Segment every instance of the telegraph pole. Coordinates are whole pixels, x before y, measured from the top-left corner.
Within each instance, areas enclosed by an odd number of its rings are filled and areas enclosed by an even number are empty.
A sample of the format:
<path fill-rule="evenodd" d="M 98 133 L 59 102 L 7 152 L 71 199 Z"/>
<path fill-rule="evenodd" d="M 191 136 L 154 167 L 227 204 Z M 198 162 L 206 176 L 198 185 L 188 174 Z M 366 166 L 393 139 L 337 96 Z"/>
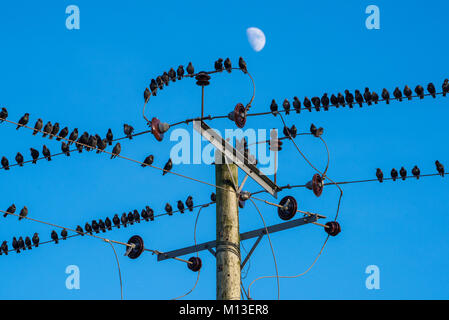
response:
<path fill-rule="evenodd" d="M 216 185 L 222 188 L 216 188 L 216 239 L 217 243 L 216 248 L 216 277 L 217 285 L 216 296 L 217 300 L 240 300 L 241 268 L 240 241 L 239 223 L 238 202 L 235 186 L 236 184 L 238 188 L 238 168 L 234 163 L 226 164 L 223 155 L 216 149 L 215 169 L 216 173 Z"/>

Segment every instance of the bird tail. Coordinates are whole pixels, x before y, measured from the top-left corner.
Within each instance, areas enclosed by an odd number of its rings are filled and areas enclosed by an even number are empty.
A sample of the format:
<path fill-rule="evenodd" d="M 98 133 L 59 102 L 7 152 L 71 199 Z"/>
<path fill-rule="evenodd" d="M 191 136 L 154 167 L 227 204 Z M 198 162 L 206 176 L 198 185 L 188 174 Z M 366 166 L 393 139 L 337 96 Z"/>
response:
<path fill-rule="evenodd" d="M 55 244 L 58 244 L 59 242 L 57 238 L 55 241 Z"/>
<path fill-rule="evenodd" d="M 47 160 L 50 161 L 52 160 L 50 155 L 49 157 L 48 155 Z"/>
<path fill-rule="evenodd" d="M 58 136 L 56 139 L 56 141 L 61 141 L 62 138 Z"/>
<path fill-rule="evenodd" d="M 34 130 L 33 135 L 32 133 L 33 136 L 37 135 L 38 131 L 39 130 Z"/>
<path fill-rule="evenodd" d="M 50 134 L 49 139 L 53 139 L 53 137 L 55 136 L 51 135 Z"/>
<path fill-rule="evenodd" d="M 2 216 L 5 218 L 6 218 L 8 214 L 6 213 Z"/>
<path fill-rule="evenodd" d="M 409 95 L 408 100 L 412 100 L 412 97 L 410 96 Z"/>
<path fill-rule="evenodd" d="M 443 92 L 443 96 L 445 97 L 446 96 L 446 92 L 444 90 Z"/>
<path fill-rule="evenodd" d="M 8 167 L 4 167 L 5 170 L 10 170 L 10 168 Z"/>
<path fill-rule="evenodd" d="M 19 221 L 23 219 L 22 218 L 20 215 L 18 219 Z"/>
<path fill-rule="evenodd" d="M 37 163 L 37 159 L 33 159 L 32 163 L 35 164 Z"/>
<path fill-rule="evenodd" d="M 390 103 L 388 99 L 386 100 L 386 104 L 389 104 Z"/>
<path fill-rule="evenodd" d="M 109 144 L 110 147 L 112 145 L 112 141 L 110 141 Z"/>
<path fill-rule="evenodd" d="M 111 155 L 111 159 L 115 158 L 114 157 L 114 155 Z"/>
<path fill-rule="evenodd" d="M 43 137 L 46 137 L 48 135 L 45 133 L 44 132 Z"/>

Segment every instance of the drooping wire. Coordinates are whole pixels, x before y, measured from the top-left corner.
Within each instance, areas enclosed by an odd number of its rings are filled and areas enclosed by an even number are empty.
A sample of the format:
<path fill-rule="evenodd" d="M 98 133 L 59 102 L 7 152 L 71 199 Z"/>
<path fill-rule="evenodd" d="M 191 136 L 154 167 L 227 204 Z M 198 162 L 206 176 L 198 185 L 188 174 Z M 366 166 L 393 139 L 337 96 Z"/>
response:
<path fill-rule="evenodd" d="M 121 294 L 121 300 L 124 300 L 123 293 L 123 289 L 121 273 L 120 265 L 118 257 L 115 249 L 113 244 L 108 240 L 104 240 L 110 244 L 114 252 L 118 268 L 119 278 L 120 282 Z"/>

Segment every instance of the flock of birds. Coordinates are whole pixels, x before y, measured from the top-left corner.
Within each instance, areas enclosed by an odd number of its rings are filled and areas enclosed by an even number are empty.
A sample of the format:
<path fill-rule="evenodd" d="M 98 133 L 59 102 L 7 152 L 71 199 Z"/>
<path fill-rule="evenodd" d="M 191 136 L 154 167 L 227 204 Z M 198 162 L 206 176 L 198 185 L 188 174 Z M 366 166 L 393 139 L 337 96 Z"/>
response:
<path fill-rule="evenodd" d="M 317 111 L 321 111 L 321 107 L 328 112 L 330 105 L 337 108 L 341 106 L 344 107 L 347 105 L 352 109 L 354 104 L 358 104 L 361 108 L 365 102 L 368 105 L 376 104 L 380 101 L 385 101 L 388 105 L 391 99 L 401 101 L 405 98 L 412 101 L 413 93 L 410 87 L 406 85 L 402 92 L 397 86 L 393 92 L 393 97 L 390 96 L 390 92 L 384 88 L 382 91 L 380 99 L 378 94 L 367 87 L 363 94 L 357 89 L 353 95 L 349 90 L 344 90 L 345 96 L 341 93 L 336 94 L 332 94 L 330 98 L 326 92 L 321 98 L 316 96 L 311 98 L 305 97 L 303 101 L 304 108 L 311 112 L 313 107 Z M 414 90 L 417 96 L 422 100 L 426 94 L 424 87 L 420 85 L 417 85 Z M 432 82 L 427 85 L 427 93 L 435 99 L 437 94 L 435 86 Z M 293 99 L 293 107 L 296 112 L 300 114 L 301 108 L 301 102 L 296 95 Z M 273 99 L 269 108 L 275 117 L 279 111 L 278 103 Z M 449 93 L 449 80 L 445 79 L 441 87 L 443 96 Z M 284 99 L 282 106 L 286 114 L 290 114 L 291 105 L 288 99 Z"/>
<path fill-rule="evenodd" d="M 155 216 L 153 209 L 148 206 L 141 210 L 141 213 L 136 209 L 127 213 L 123 213 L 121 217 L 116 213 L 111 220 L 108 216 L 105 220 L 99 219 L 98 222 L 94 220 L 90 223 L 85 223 L 84 230 L 79 224 L 75 229 L 78 235 L 84 236 L 86 234 L 93 235 L 94 231 L 97 235 L 101 232 L 105 233 L 108 229 L 110 231 L 114 227 L 120 229 L 121 226 L 126 227 L 135 223 L 140 223 L 142 220 L 147 221 L 154 221 Z M 31 239 L 28 235 L 24 240 L 21 235 L 17 240 L 17 237 L 13 237 L 12 244 L 13 249 L 18 253 L 26 249 L 31 250 L 33 246 L 38 247 L 40 243 L 39 233 L 35 233 Z M 194 208 L 193 197 L 189 195 L 185 202 L 178 200 L 177 205 L 178 211 L 174 211 L 172 206 L 168 203 L 166 204 L 165 209 L 166 214 L 171 216 L 176 212 L 185 213 L 186 210 L 192 212 Z M 58 244 L 60 239 L 65 240 L 68 238 L 68 233 L 67 229 L 63 229 L 60 234 L 60 238 L 57 232 L 53 230 L 50 235 L 52 240 L 55 244 Z M 4 254 L 8 255 L 9 249 L 7 241 L 4 241 L 0 247 L 0 255 Z M 16 210 L 15 204 L 12 204 L 6 211 L 4 218 L 11 214 L 15 214 Z M 28 215 L 28 211 L 27 207 L 24 207 L 19 214 L 19 220 L 23 219 Z M 210 197 L 212 202 L 216 202 L 216 196 L 213 192 Z"/>
<path fill-rule="evenodd" d="M 391 177 L 393 181 L 397 181 L 399 174 L 402 180 L 406 180 L 407 176 L 407 170 L 403 167 L 401 167 L 398 174 L 398 172 L 394 167 L 391 171 Z M 442 177 L 444 177 L 445 171 L 444 167 L 437 159 L 435 162 L 436 169 L 438 173 Z M 380 168 L 377 168 L 376 172 L 376 176 L 379 182 L 383 182 L 384 178 L 384 174 Z M 418 180 L 421 174 L 419 167 L 415 165 L 412 169 L 412 173 L 414 177 L 416 177 Z"/>

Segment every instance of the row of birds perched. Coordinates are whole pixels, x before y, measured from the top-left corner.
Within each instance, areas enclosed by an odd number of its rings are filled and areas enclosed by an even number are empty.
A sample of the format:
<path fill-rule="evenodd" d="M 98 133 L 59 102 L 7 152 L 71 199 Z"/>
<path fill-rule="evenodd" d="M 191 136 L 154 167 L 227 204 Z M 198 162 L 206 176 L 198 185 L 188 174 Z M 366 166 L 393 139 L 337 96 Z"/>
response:
<path fill-rule="evenodd" d="M 158 76 L 150 81 L 149 90 L 147 87 L 144 92 L 144 100 L 146 104 L 152 95 L 155 96 L 157 95 L 157 89 L 162 90 L 164 86 L 168 86 L 170 82 L 176 82 L 176 80 L 180 80 L 185 77 L 193 77 L 195 74 L 195 69 L 192 63 L 190 61 L 185 70 L 183 65 L 179 66 L 176 71 L 172 67 L 168 72 L 164 72 L 162 75 Z M 230 59 L 226 57 L 226 61 L 221 58 L 214 62 L 214 68 L 216 72 L 221 72 L 225 70 L 230 74 L 232 70 L 232 63 Z M 239 68 L 245 73 L 247 73 L 247 65 L 244 59 L 241 56 L 239 59 Z M 187 71 L 187 76 L 184 72 Z"/>
<path fill-rule="evenodd" d="M 391 171 L 391 178 L 394 182 L 400 176 L 402 180 L 406 180 L 407 176 L 407 170 L 403 167 L 401 167 L 398 174 L 398 172 L 394 167 Z M 435 162 L 436 169 L 438 173 L 441 177 L 444 177 L 445 171 L 444 167 L 437 159 Z M 415 178 L 419 179 L 421 172 L 418 166 L 415 165 L 412 169 L 412 173 Z M 376 172 L 376 176 L 379 182 L 383 182 L 384 178 L 384 174 L 380 168 L 377 168 Z"/>
<path fill-rule="evenodd" d="M 347 105 L 351 108 L 353 108 L 353 104 L 358 104 L 361 108 L 365 102 L 368 105 L 376 104 L 380 101 L 385 101 L 388 105 L 391 99 L 401 101 L 405 98 L 412 101 L 413 93 L 410 87 L 406 85 L 402 92 L 397 86 L 393 92 L 393 97 L 391 97 L 389 91 L 385 87 L 382 91 L 380 99 L 378 94 L 367 87 L 363 94 L 357 89 L 353 95 L 349 90 L 345 90 L 345 96 L 342 93 L 332 94 L 330 98 L 326 92 L 321 98 L 316 96 L 311 98 L 305 97 L 303 101 L 304 108 L 311 112 L 313 107 L 317 111 L 321 111 L 321 107 L 326 111 L 328 111 L 330 106 L 335 107 L 344 107 Z M 421 85 L 417 85 L 414 90 L 417 96 L 421 99 L 423 99 L 425 95 L 425 90 Z M 427 92 L 434 98 L 436 98 L 437 92 L 434 84 L 430 82 L 427 86 Z M 293 99 L 293 107 L 296 112 L 300 114 L 301 108 L 301 102 L 296 95 Z M 271 113 L 276 116 L 279 111 L 278 103 L 273 99 L 270 106 Z M 449 92 L 449 80 L 445 79 L 442 85 L 442 93 L 444 97 Z M 286 114 L 290 114 L 291 105 L 288 99 L 284 99 L 282 106 Z"/>
<path fill-rule="evenodd" d="M 94 220 L 90 224 L 86 222 L 84 229 L 79 225 L 77 226 L 76 231 L 79 235 L 83 236 L 87 233 L 90 234 L 103 232 L 104 233 L 108 230 L 112 230 L 113 227 L 120 229 L 121 226 L 126 227 L 135 223 L 139 223 L 143 220 L 147 221 L 154 221 L 154 210 L 147 206 L 140 212 L 136 209 L 126 214 L 124 212 L 120 218 L 116 213 L 112 219 L 112 221 L 108 216 L 104 221 L 100 218 L 98 221 Z M 18 239 L 13 236 L 12 245 L 14 250 L 18 253 L 22 250 L 30 249 L 31 250 L 33 246 L 38 248 L 40 240 L 37 232 L 32 238 L 28 237 L 24 240 L 22 236 Z M 194 208 L 193 197 L 189 196 L 186 200 L 184 205 L 183 201 L 179 200 L 177 204 L 178 212 L 184 213 L 188 209 L 191 213 Z M 65 240 L 67 239 L 68 235 L 67 229 L 64 228 L 60 233 L 61 239 L 55 229 L 51 233 L 51 237 L 52 241 L 58 244 L 60 239 Z M 0 255 L 4 254 L 8 255 L 9 250 L 7 241 L 4 241 L 0 248 Z M 165 207 L 166 214 L 171 216 L 175 212 L 170 204 L 168 202 Z M 16 209 L 14 204 L 6 211 L 10 213 L 15 213 Z M 216 196 L 213 192 L 210 197 L 212 202 L 216 202 Z"/>

